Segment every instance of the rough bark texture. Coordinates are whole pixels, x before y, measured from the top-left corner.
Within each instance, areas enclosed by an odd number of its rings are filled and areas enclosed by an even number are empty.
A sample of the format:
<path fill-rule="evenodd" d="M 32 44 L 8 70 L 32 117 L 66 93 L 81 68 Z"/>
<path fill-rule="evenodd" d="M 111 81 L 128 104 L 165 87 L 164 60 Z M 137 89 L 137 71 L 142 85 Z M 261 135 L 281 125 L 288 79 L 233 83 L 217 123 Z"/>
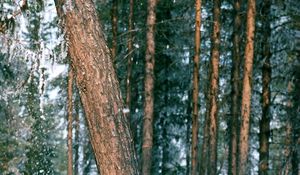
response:
<path fill-rule="evenodd" d="M 191 159 L 192 157 L 191 166 L 191 174 L 194 175 L 198 174 L 197 173 L 198 161 L 198 140 L 199 120 L 199 113 L 198 115 L 199 108 L 198 110 L 199 105 L 198 101 L 199 97 L 199 66 L 200 48 L 200 44 L 201 34 L 200 30 L 201 26 L 201 0 L 196 0 L 195 3 L 196 12 L 195 15 L 195 50 L 193 62 L 193 99 L 192 126 L 192 140 Z"/>
<path fill-rule="evenodd" d="M 127 115 L 128 116 L 130 116 L 131 104 L 131 87 L 132 71 L 133 53 L 133 9 L 134 1 L 132 0 L 130 0 L 130 5 L 128 23 L 128 30 L 129 32 L 127 44 L 128 51 L 127 66 L 126 86 L 126 106 L 129 111 Z"/>
<path fill-rule="evenodd" d="M 118 83 L 114 69 L 109 49 L 107 45 L 92 1 L 75 0 L 71 2 L 55 1 L 58 14 L 62 20 L 63 27 L 66 33 L 67 43 L 72 66 L 76 77 L 76 83 L 79 90 L 81 100 L 84 110 L 90 134 L 91 142 L 94 152 L 97 166 L 100 174 L 104 175 L 108 174 L 113 175 L 134 175 L 138 174 L 132 140 L 129 129 L 127 119 L 122 112 L 123 106 Z"/>
<path fill-rule="evenodd" d="M 239 121 L 240 97 L 240 65 L 241 61 L 240 54 L 240 47 L 241 37 L 240 39 L 241 31 L 241 14 L 240 10 L 241 6 L 241 1 L 243 0 L 235 0 L 234 5 L 234 18 L 233 45 L 233 49 L 231 77 L 231 95 L 232 99 L 231 108 L 231 117 L 229 120 L 229 126 L 228 124 L 229 132 L 229 144 L 228 167 L 228 174 L 231 175 L 236 175 L 237 173 L 238 140 L 239 132 L 238 125 Z"/>
<path fill-rule="evenodd" d="M 68 169 L 67 173 L 68 175 L 72 175 L 73 173 L 73 155 L 72 146 L 73 148 L 72 141 L 72 131 L 73 113 L 73 102 L 72 98 L 73 94 L 73 72 L 71 67 L 69 68 L 68 79 L 68 90 L 67 88 L 68 94 L 68 104 L 67 108 L 68 116 L 68 135 L 67 139 L 68 153 Z"/>
<path fill-rule="evenodd" d="M 250 119 L 251 101 L 251 88 L 252 72 L 253 66 L 254 48 L 254 44 L 255 22 L 255 10 L 256 12 L 255 4 L 255 0 L 248 0 L 247 19 L 247 28 L 246 32 L 247 38 L 245 52 L 244 65 L 243 82 L 242 99 L 241 114 L 242 118 L 239 143 L 239 161 L 238 174 L 241 175 L 247 174 L 247 169 L 248 151 L 249 147 L 248 143 L 249 139 Z"/>
<path fill-rule="evenodd" d="M 218 107 L 217 101 L 218 97 L 218 90 L 219 72 L 219 68 L 220 46 L 220 21 L 221 5 L 220 0 L 214 0 L 213 3 L 214 3 L 213 8 L 213 29 L 211 39 L 212 46 L 211 53 L 211 67 L 210 82 L 209 105 L 209 119 L 210 123 L 209 128 L 209 142 L 208 163 L 208 174 L 212 175 L 216 175 L 217 171 L 217 153 L 218 123 L 217 119 Z"/>
<path fill-rule="evenodd" d="M 152 157 L 151 152 L 152 154 L 153 138 L 153 122 L 154 100 L 153 90 L 154 86 L 154 74 L 155 52 L 155 31 L 154 27 L 156 19 L 156 15 L 155 11 L 157 2 L 154 0 L 148 0 L 148 5 L 147 9 L 148 13 L 147 18 L 147 36 L 146 34 L 147 45 L 145 57 L 145 85 L 144 83 L 145 91 L 145 99 L 144 110 L 143 129 L 143 133 L 142 156 L 142 175 L 150 175 L 151 173 Z"/>
<path fill-rule="evenodd" d="M 270 37 L 271 33 L 270 22 L 270 10 L 271 4 L 270 0 L 265 0 L 264 2 L 263 0 L 262 14 L 262 18 L 264 34 L 262 42 L 262 47 L 263 51 L 262 56 L 264 60 L 263 66 L 262 69 L 262 81 L 263 85 L 262 94 L 262 117 L 260 121 L 259 147 L 259 175 L 267 175 L 268 173 L 269 165 L 268 167 L 269 155 L 269 149 L 270 127 L 270 102 L 271 94 L 270 90 L 271 76 L 271 65 L 270 59 L 271 55 L 270 48 Z"/>
<path fill-rule="evenodd" d="M 112 3 L 111 17 L 112 23 L 112 34 L 113 34 L 112 38 L 112 42 L 111 53 L 113 61 L 114 62 L 115 62 L 117 51 L 117 39 L 118 23 L 118 0 L 113 0 Z"/>

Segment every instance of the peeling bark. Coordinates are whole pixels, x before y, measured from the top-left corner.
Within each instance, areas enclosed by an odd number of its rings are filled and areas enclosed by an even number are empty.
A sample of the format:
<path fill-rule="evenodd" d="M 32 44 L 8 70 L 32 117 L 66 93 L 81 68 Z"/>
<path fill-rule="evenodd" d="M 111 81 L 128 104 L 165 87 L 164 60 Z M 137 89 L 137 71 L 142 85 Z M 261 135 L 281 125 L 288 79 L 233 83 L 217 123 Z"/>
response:
<path fill-rule="evenodd" d="M 59 17 L 62 19 L 62 25 L 65 31 L 71 64 L 76 78 L 76 82 L 85 114 L 91 139 L 91 143 L 94 151 L 97 167 L 100 174 L 121 175 L 134 175 L 138 174 L 136 160 L 131 136 L 127 119 L 122 112 L 123 108 L 122 100 L 120 94 L 119 84 L 114 70 L 109 48 L 107 47 L 104 35 L 98 19 L 94 5 L 92 1 L 75 0 L 70 4 L 65 4 L 63 0 L 55 1 Z"/>
<path fill-rule="evenodd" d="M 241 175 L 247 174 L 248 157 L 249 147 L 249 137 L 250 121 L 251 99 L 251 95 L 252 87 L 251 89 L 252 77 L 253 64 L 254 52 L 254 42 L 255 26 L 255 22 L 256 4 L 255 0 L 248 0 L 247 19 L 247 29 L 246 33 L 247 37 L 245 52 L 244 61 L 243 87 L 242 93 L 241 118 L 242 122 L 241 123 L 239 143 L 239 161 L 238 174 Z"/>

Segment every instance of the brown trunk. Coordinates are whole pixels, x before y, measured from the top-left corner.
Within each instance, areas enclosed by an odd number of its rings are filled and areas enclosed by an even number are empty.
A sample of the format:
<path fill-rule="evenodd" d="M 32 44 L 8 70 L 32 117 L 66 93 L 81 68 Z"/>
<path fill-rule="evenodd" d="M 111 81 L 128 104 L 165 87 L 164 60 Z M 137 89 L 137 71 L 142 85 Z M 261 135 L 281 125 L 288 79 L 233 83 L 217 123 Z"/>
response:
<path fill-rule="evenodd" d="M 151 152 L 152 154 L 153 138 L 153 122 L 154 100 L 153 92 L 154 84 L 154 74 L 155 52 L 155 33 L 154 29 L 156 18 L 156 14 L 155 12 L 157 0 L 148 0 L 148 5 L 147 9 L 148 13 L 147 18 L 147 35 L 146 37 L 147 41 L 147 45 L 145 57 L 145 85 L 144 83 L 145 91 L 145 97 L 143 127 L 143 133 L 142 156 L 142 175 L 150 175 L 151 173 L 152 157 Z"/>
<path fill-rule="evenodd" d="M 74 101 L 75 115 L 75 134 L 74 143 L 75 141 L 74 150 L 75 153 L 74 162 L 75 160 L 74 165 L 74 174 L 77 175 L 79 174 L 79 137 L 80 123 L 79 114 L 80 116 L 79 111 L 79 100 L 80 100 L 78 96 L 78 93 L 76 93 L 76 97 Z"/>
<path fill-rule="evenodd" d="M 247 19 L 247 29 L 246 33 L 247 37 L 245 52 L 244 64 L 243 85 L 242 97 L 241 116 L 242 118 L 239 143 L 239 156 L 240 154 L 239 161 L 238 174 L 241 175 L 247 174 L 248 147 L 250 123 L 251 98 L 251 89 L 252 71 L 253 67 L 254 47 L 255 22 L 255 14 L 256 10 L 255 5 L 255 0 L 248 0 Z"/>
<path fill-rule="evenodd" d="M 118 0 L 112 0 L 112 8 L 111 12 L 112 26 L 112 34 L 113 34 L 112 38 L 112 42 L 111 53 L 113 61 L 114 62 L 115 62 L 117 51 L 117 38 L 118 22 Z"/>
<path fill-rule="evenodd" d="M 68 110 L 67 108 L 68 116 L 68 135 L 67 139 L 68 153 L 68 169 L 67 173 L 68 175 L 72 175 L 73 173 L 73 162 L 72 139 L 72 129 L 73 107 L 72 103 L 73 103 L 72 97 L 73 95 L 73 72 L 71 67 L 69 67 L 68 80 L 68 90 L 67 88 L 68 94 Z"/>
<path fill-rule="evenodd" d="M 234 20 L 233 47 L 232 66 L 231 75 L 231 79 L 232 87 L 231 91 L 232 99 L 231 110 L 232 116 L 229 120 L 229 140 L 230 138 L 229 144 L 228 167 L 228 174 L 231 175 L 236 175 L 237 173 L 237 159 L 238 153 L 237 155 L 238 147 L 238 135 L 239 131 L 238 126 L 239 121 L 240 97 L 240 88 L 239 84 L 240 78 L 240 61 L 241 63 L 240 54 L 240 44 L 241 38 L 240 40 L 241 30 L 241 17 L 240 13 L 241 0 L 235 0 L 234 7 L 234 11 L 235 15 Z"/>
<path fill-rule="evenodd" d="M 79 90 L 81 100 L 85 114 L 90 134 L 91 142 L 94 152 L 97 166 L 100 174 L 121 175 L 134 175 L 138 174 L 132 140 L 127 119 L 122 112 L 123 106 L 119 86 L 114 69 L 109 49 L 106 44 L 105 39 L 94 5 L 92 1 L 76 0 L 65 4 L 62 0 L 56 2 L 58 14 L 62 19 L 64 29 L 66 33 L 68 49 L 74 74 L 76 77 L 76 83 Z"/>
<path fill-rule="evenodd" d="M 209 130 L 209 147 L 210 151 L 208 153 L 208 174 L 212 175 L 216 175 L 217 171 L 217 149 L 218 123 L 217 118 L 218 106 L 217 102 L 218 94 L 219 69 L 220 46 L 220 19 L 221 5 L 220 0 L 214 0 L 213 3 L 214 3 L 213 8 L 213 29 L 211 39 L 212 46 L 211 49 L 211 70 L 210 81 L 209 110 L 209 123 L 210 121 Z"/>
<path fill-rule="evenodd" d="M 130 0 L 129 18 L 128 21 L 128 29 L 129 33 L 127 45 L 128 51 L 127 68 L 126 86 L 126 108 L 129 110 L 127 116 L 130 116 L 131 104 L 131 83 L 132 71 L 133 53 L 133 33 L 132 35 L 133 29 L 133 6 L 134 1 L 132 0 Z"/>
<path fill-rule="evenodd" d="M 198 174 L 197 173 L 198 157 L 198 139 L 199 121 L 198 117 L 199 119 L 198 109 L 199 105 L 198 101 L 199 97 L 199 66 L 200 48 L 200 44 L 201 34 L 200 30 L 201 26 L 201 0 L 196 0 L 195 3 L 196 10 L 195 19 L 195 50 L 193 64 L 193 99 L 192 126 L 192 137 L 191 162 L 191 174 L 194 175 Z"/>
<path fill-rule="evenodd" d="M 262 18 L 264 34 L 262 42 L 262 46 L 263 52 L 262 56 L 264 60 L 264 61 L 262 69 L 262 80 L 263 84 L 262 97 L 262 117 L 260 121 L 259 147 L 259 175 L 266 175 L 268 174 L 269 164 L 268 165 L 269 157 L 269 148 L 270 126 L 270 101 L 271 95 L 270 91 L 271 75 L 271 66 L 270 59 L 271 55 L 270 48 L 270 41 L 269 43 L 271 33 L 270 24 L 270 8 L 271 4 L 270 0 L 265 0 L 264 2 L 263 0 L 262 14 Z"/>

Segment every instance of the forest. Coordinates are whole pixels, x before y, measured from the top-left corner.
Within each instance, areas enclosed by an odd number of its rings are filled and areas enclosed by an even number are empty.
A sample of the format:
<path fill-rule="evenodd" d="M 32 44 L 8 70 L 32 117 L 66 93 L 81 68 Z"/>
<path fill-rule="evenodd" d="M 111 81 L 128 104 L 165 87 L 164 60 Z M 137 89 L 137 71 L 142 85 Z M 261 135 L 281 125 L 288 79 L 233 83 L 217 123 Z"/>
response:
<path fill-rule="evenodd" d="M 292 0 L 145 0 L 0 0 L 0 175 L 166 175 L 300 175 L 300 0 Z"/>

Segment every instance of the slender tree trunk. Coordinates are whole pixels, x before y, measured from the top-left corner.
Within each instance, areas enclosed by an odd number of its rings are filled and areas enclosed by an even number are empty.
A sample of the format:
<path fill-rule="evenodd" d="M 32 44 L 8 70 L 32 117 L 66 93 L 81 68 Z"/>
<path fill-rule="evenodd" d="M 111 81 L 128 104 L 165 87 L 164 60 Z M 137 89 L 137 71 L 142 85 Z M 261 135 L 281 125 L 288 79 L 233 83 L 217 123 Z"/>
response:
<path fill-rule="evenodd" d="M 155 46 L 155 29 L 154 29 L 156 18 L 156 12 L 155 12 L 157 1 L 155 0 L 148 0 L 148 5 L 147 9 L 148 13 L 147 18 L 147 35 L 146 37 L 147 41 L 147 45 L 145 57 L 145 97 L 143 127 L 143 133 L 142 156 L 142 175 L 150 175 L 151 173 L 152 157 L 151 152 L 152 154 L 153 138 L 153 122 L 154 100 L 153 90 L 154 86 L 154 80 Z"/>
<path fill-rule="evenodd" d="M 218 96 L 218 90 L 219 72 L 219 68 L 220 46 L 220 24 L 221 4 L 220 0 L 214 0 L 213 3 L 214 3 L 213 8 L 213 29 L 211 39 L 212 44 L 211 57 L 211 65 L 210 86 L 209 117 L 210 124 L 209 127 L 209 146 L 210 150 L 208 154 L 208 160 L 209 158 L 208 165 L 208 174 L 212 175 L 216 175 L 217 171 L 217 149 L 218 127 L 218 123 L 217 118 L 218 106 L 217 102 Z"/>
<path fill-rule="evenodd" d="M 271 55 L 270 48 L 270 37 L 271 33 L 270 24 L 270 10 L 271 4 L 270 0 L 267 0 L 263 1 L 262 13 L 263 29 L 265 31 L 263 36 L 262 45 L 263 52 L 262 56 L 264 60 L 263 66 L 262 69 L 262 80 L 263 84 L 262 97 L 262 117 L 260 121 L 259 148 L 259 175 L 266 175 L 268 174 L 269 166 L 268 161 L 269 163 L 269 148 L 270 126 L 270 102 L 271 94 L 270 90 L 271 76 L 271 65 L 270 59 Z"/>
<path fill-rule="evenodd" d="M 191 160 L 192 158 L 191 167 L 191 173 L 192 175 L 196 175 L 197 174 L 198 156 L 198 140 L 199 120 L 199 113 L 198 115 L 199 108 L 198 110 L 199 105 L 198 101 L 199 97 L 199 66 L 200 48 L 200 44 L 201 34 L 200 30 L 201 26 L 201 0 L 196 0 L 195 3 L 196 10 L 195 17 L 195 50 L 193 64 L 193 101 L 192 106 L 193 104 L 192 121 L 192 139 Z"/>
<path fill-rule="evenodd" d="M 80 128 L 79 107 L 80 107 L 79 102 L 80 104 L 79 100 L 80 100 L 78 96 L 80 94 L 76 93 L 76 97 L 74 101 L 75 115 L 75 134 L 74 143 L 75 141 L 74 149 L 75 153 L 73 154 L 75 154 L 74 161 L 75 161 L 74 166 L 74 174 L 77 175 L 79 174 L 79 132 Z"/>
<path fill-rule="evenodd" d="M 286 131 L 285 135 L 286 135 L 285 139 L 285 143 L 284 158 L 282 164 L 282 174 L 285 175 L 289 175 L 292 167 L 291 163 L 291 159 L 292 145 L 292 126 L 291 122 L 292 110 L 292 100 L 289 98 L 287 102 L 287 114 L 286 119 L 287 117 L 286 124 Z M 292 86 L 293 86 L 291 81 L 288 82 L 288 86 L 287 88 L 288 94 L 290 94 L 292 90 Z"/>
<path fill-rule="evenodd" d="M 188 92 L 188 104 L 186 114 L 186 122 L 187 120 L 186 127 L 187 125 L 186 134 L 186 175 L 190 175 L 191 153 L 191 122 L 190 115 L 192 111 L 192 107 L 190 102 L 192 102 L 192 92 L 190 89 Z"/>
<path fill-rule="evenodd" d="M 73 94 L 73 72 L 71 67 L 69 67 L 68 80 L 68 110 L 67 108 L 68 116 L 68 135 L 67 139 L 68 153 L 68 172 L 67 170 L 68 175 L 72 175 L 73 173 L 73 162 L 72 139 L 72 134 L 73 110 L 73 102 L 72 98 Z"/>
<path fill-rule="evenodd" d="M 251 85 L 253 64 L 254 50 L 254 42 L 255 26 L 255 22 L 256 4 L 255 0 L 248 0 L 247 19 L 247 29 L 246 33 L 247 37 L 245 52 L 244 65 L 243 84 L 242 99 L 241 114 L 242 118 L 239 143 L 239 156 L 240 154 L 239 161 L 238 174 L 241 175 L 247 174 L 247 170 L 248 152 L 249 147 L 248 143 L 249 139 L 250 119 L 251 101 Z"/>
<path fill-rule="evenodd" d="M 300 102 L 299 98 L 300 90 L 300 69 L 299 71 L 300 66 L 299 65 L 297 66 L 294 65 L 293 72 L 294 76 L 293 77 L 293 84 L 294 84 L 292 92 L 292 98 L 293 102 L 292 107 L 291 123 L 292 131 L 291 136 L 292 140 L 291 151 L 291 159 L 292 171 L 292 175 L 299 175 L 300 171 L 299 170 L 299 159 L 300 139 L 300 129 L 299 125 L 300 121 L 300 117 L 299 113 L 300 109 Z M 300 60 L 298 57 L 298 61 Z"/>
<path fill-rule="evenodd" d="M 113 34 L 112 38 L 112 42 L 111 53 L 113 61 L 114 62 L 115 62 L 117 51 L 117 39 L 118 23 L 118 0 L 112 0 L 112 8 L 111 12 L 112 28 L 112 34 Z"/>
<path fill-rule="evenodd" d="M 100 174 L 121 175 L 134 175 L 138 174 L 135 154 L 127 119 L 122 112 L 123 108 L 122 100 L 120 95 L 119 84 L 113 67 L 113 63 L 111 58 L 109 49 L 106 44 L 105 39 L 94 5 L 92 1 L 77 0 L 64 2 L 63 0 L 56 0 L 57 13 L 63 22 L 63 27 L 66 33 L 68 49 L 73 70 L 76 77 L 76 82 L 85 114 L 90 134 L 91 142 L 94 152 L 97 166 Z"/>
<path fill-rule="evenodd" d="M 229 144 L 228 167 L 228 174 L 231 175 L 237 175 L 237 159 L 238 153 L 237 155 L 238 147 L 238 136 L 239 131 L 238 126 L 239 121 L 240 97 L 240 88 L 239 84 L 240 78 L 240 64 L 241 60 L 240 55 L 240 45 L 241 37 L 240 39 L 241 31 L 241 14 L 240 10 L 241 2 L 243 0 L 235 0 L 234 7 L 234 14 L 235 12 L 234 22 L 233 45 L 233 49 L 231 77 L 231 84 L 232 82 L 231 91 L 232 100 L 231 109 L 232 116 L 229 120 L 229 126 L 228 124 L 229 132 Z"/>
<path fill-rule="evenodd" d="M 209 149 L 208 150 L 209 134 L 209 123 L 208 110 L 205 115 L 204 123 L 203 134 L 203 140 L 201 152 L 201 157 L 200 170 L 199 174 L 202 175 L 206 175 L 207 169 L 207 167 L 208 157 L 207 157 Z M 206 102 L 207 106 L 209 106 L 209 97 L 207 97 Z"/>
<path fill-rule="evenodd" d="M 130 0 L 129 16 L 128 21 L 128 30 L 129 32 L 127 45 L 128 51 L 127 68 L 126 85 L 126 106 L 129 111 L 128 112 L 127 116 L 130 116 L 131 104 L 131 85 L 132 71 L 133 53 L 133 14 L 134 0 Z"/>

